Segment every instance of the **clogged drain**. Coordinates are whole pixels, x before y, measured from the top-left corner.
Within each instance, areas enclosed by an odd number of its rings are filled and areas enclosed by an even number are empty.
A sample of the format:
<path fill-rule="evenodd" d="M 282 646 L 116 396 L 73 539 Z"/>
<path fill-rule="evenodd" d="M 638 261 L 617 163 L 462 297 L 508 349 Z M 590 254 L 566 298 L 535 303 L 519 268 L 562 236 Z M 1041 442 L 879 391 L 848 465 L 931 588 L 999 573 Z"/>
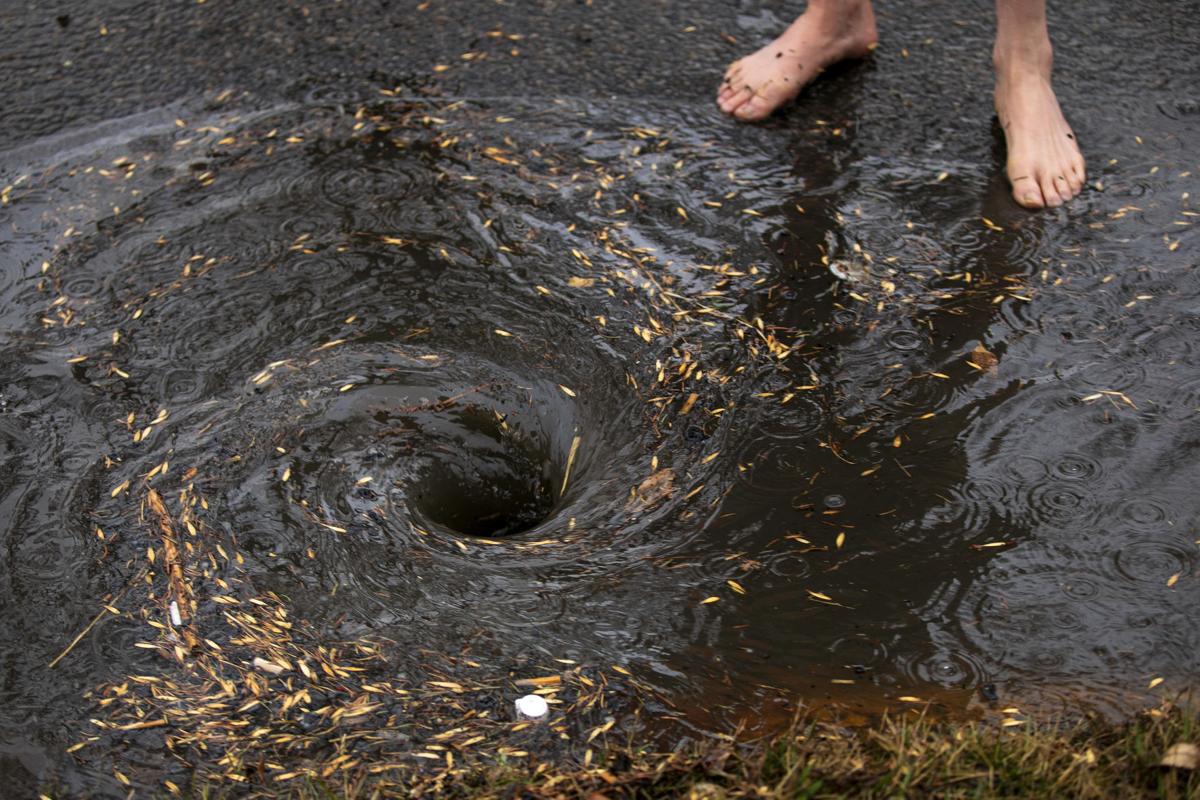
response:
<path fill-rule="evenodd" d="M 489 409 L 468 406 L 457 415 L 456 425 L 459 441 L 452 445 L 448 443 L 427 454 L 427 465 L 421 477 L 411 488 L 409 497 L 414 511 L 432 523 L 463 535 L 479 537 L 507 537 L 534 528 L 552 513 L 558 494 L 557 481 L 561 481 L 561 467 L 556 465 L 551 448 L 545 444 L 510 428 Z"/>

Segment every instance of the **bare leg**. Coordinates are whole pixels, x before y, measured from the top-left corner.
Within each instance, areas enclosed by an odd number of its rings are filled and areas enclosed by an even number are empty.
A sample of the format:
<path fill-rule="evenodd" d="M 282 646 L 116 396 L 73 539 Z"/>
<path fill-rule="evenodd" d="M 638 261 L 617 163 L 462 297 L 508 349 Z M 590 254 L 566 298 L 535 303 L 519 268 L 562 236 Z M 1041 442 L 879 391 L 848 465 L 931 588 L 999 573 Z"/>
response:
<path fill-rule="evenodd" d="M 869 0 L 810 0 L 807 9 L 772 43 L 730 65 L 718 92 L 717 101 L 722 111 L 744 121 L 761 120 L 792 99 L 825 68 L 844 59 L 862 57 L 872 50 L 876 41 L 875 21 Z"/>
<path fill-rule="evenodd" d="M 1032 208 L 1060 205 L 1081 192 L 1085 177 L 1085 165 L 1071 129 L 1064 117 L 1051 86 L 1052 51 L 1047 29 L 1044 0 L 996 0 L 997 32 L 993 55 L 996 74 L 995 105 L 1007 141 L 1007 171 L 1015 200 L 1021 205 Z"/>

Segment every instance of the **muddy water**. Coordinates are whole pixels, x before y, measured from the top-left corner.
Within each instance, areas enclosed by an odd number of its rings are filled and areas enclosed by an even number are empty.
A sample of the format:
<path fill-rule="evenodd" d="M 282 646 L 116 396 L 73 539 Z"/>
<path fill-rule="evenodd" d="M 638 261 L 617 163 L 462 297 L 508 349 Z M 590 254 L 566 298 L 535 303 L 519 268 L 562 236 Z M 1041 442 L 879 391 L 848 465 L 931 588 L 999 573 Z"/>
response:
<path fill-rule="evenodd" d="M 986 101 L 955 102 L 957 86 L 986 80 L 985 61 L 915 87 L 906 55 L 836 74 L 785 120 L 757 128 L 730 125 L 701 97 L 607 99 L 595 91 L 519 96 L 467 73 L 434 91 L 384 78 L 268 97 L 216 92 L 86 127 L 14 135 L 1 163 L 4 330 L 0 396 L 5 769 L 22 780 L 63 774 L 80 786 L 112 775 L 62 750 L 94 732 L 95 686 L 177 669 L 146 644 L 166 612 L 161 543 L 145 501 L 153 488 L 175 509 L 185 488 L 212 556 L 194 558 L 188 573 L 275 594 L 324 641 L 386 640 L 388 679 L 419 682 L 432 652 L 471 656 L 454 680 L 500 680 L 570 663 L 634 674 L 650 716 L 703 731 L 739 722 L 784 720 L 798 704 L 834 703 L 870 711 L 929 701 L 951 714 L 1016 706 L 1033 717 L 1092 711 L 1118 716 L 1195 683 L 1200 649 L 1195 441 L 1200 410 L 1194 193 L 1200 133 L 1187 71 L 1161 73 L 1088 104 L 1086 78 L 1064 93 L 1090 157 L 1092 188 L 1067 209 L 1029 215 L 1009 203 L 995 131 L 986 129 Z M 147 732 L 121 740 L 119 760 L 155 772 L 164 743 Z M 724 25 L 747 41 L 776 24 L 772 14 L 750 3 Z M 210 631 L 222 612 L 200 592 L 184 615 Z M 969 27 L 946 47 L 971 50 L 986 34 Z M 1067 37 L 1091 41 L 1087 21 L 1063 21 Z M 689 23 L 664 14 L 654 23 L 678 33 Z M 52 671 L 48 663 L 98 619 Z M 720 60 L 714 45 L 689 58 Z"/>

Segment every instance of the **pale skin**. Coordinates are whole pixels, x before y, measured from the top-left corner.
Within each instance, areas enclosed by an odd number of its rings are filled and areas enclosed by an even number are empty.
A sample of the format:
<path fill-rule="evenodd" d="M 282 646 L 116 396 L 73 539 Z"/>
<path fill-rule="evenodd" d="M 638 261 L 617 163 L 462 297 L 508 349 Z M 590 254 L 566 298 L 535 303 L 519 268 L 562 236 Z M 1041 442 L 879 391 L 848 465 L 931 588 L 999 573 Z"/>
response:
<path fill-rule="evenodd" d="M 1045 0 L 996 0 L 997 34 L 992 54 L 996 77 L 994 92 L 995 108 L 1005 135 L 1007 148 L 1006 171 L 1015 201 L 1028 208 L 1058 207 L 1081 192 L 1086 176 L 1084 160 L 1051 86 L 1052 52 L 1045 15 Z M 793 100 L 807 84 L 833 63 L 865 56 L 874 49 L 877 39 L 874 15 L 869 0 L 810 0 L 807 9 L 775 41 L 730 65 L 716 97 L 721 110 L 740 121 L 760 121 Z"/>

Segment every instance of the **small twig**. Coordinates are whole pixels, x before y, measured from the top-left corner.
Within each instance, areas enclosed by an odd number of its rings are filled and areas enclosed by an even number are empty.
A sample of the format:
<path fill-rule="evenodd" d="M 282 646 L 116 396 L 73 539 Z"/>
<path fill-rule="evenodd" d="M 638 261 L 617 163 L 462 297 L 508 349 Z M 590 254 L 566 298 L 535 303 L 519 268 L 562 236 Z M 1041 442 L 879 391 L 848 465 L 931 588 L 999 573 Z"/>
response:
<path fill-rule="evenodd" d="M 70 643 L 58 656 L 49 663 L 48 668 L 52 669 L 75 648 L 78 644 L 103 617 L 107 613 L 111 613 L 108 608 L 103 608 L 100 612 Z M 133 580 L 127 583 L 121 591 L 109 601 L 110 605 L 116 603 L 125 593 L 131 585 L 141 579 L 146 572 L 144 567 Z"/>
<path fill-rule="evenodd" d="M 160 495 L 153 488 L 147 492 L 147 503 L 157 518 L 163 546 L 164 563 L 170 589 L 170 597 L 177 601 L 181 613 L 186 613 L 186 601 L 189 595 L 188 587 L 184 579 L 182 563 L 176 542 L 177 536 L 173 524 Z"/>
<path fill-rule="evenodd" d="M 402 407 L 392 410 L 396 413 L 405 414 L 424 412 L 442 412 L 464 398 L 483 389 L 497 385 L 494 381 L 476 385 L 450 397 L 431 403 L 424 403 Z M 384 431 L 383 435 L 403 429 L 391 428 Z"/>
<path fill-rule="evenodd" d="M 74 648 L 87 634 L 109 611 L 105 608 L 81 631 L 59 655 L 49 663 L 48 668 L 52 669 L 66 656 L 71 652 Z"/>

